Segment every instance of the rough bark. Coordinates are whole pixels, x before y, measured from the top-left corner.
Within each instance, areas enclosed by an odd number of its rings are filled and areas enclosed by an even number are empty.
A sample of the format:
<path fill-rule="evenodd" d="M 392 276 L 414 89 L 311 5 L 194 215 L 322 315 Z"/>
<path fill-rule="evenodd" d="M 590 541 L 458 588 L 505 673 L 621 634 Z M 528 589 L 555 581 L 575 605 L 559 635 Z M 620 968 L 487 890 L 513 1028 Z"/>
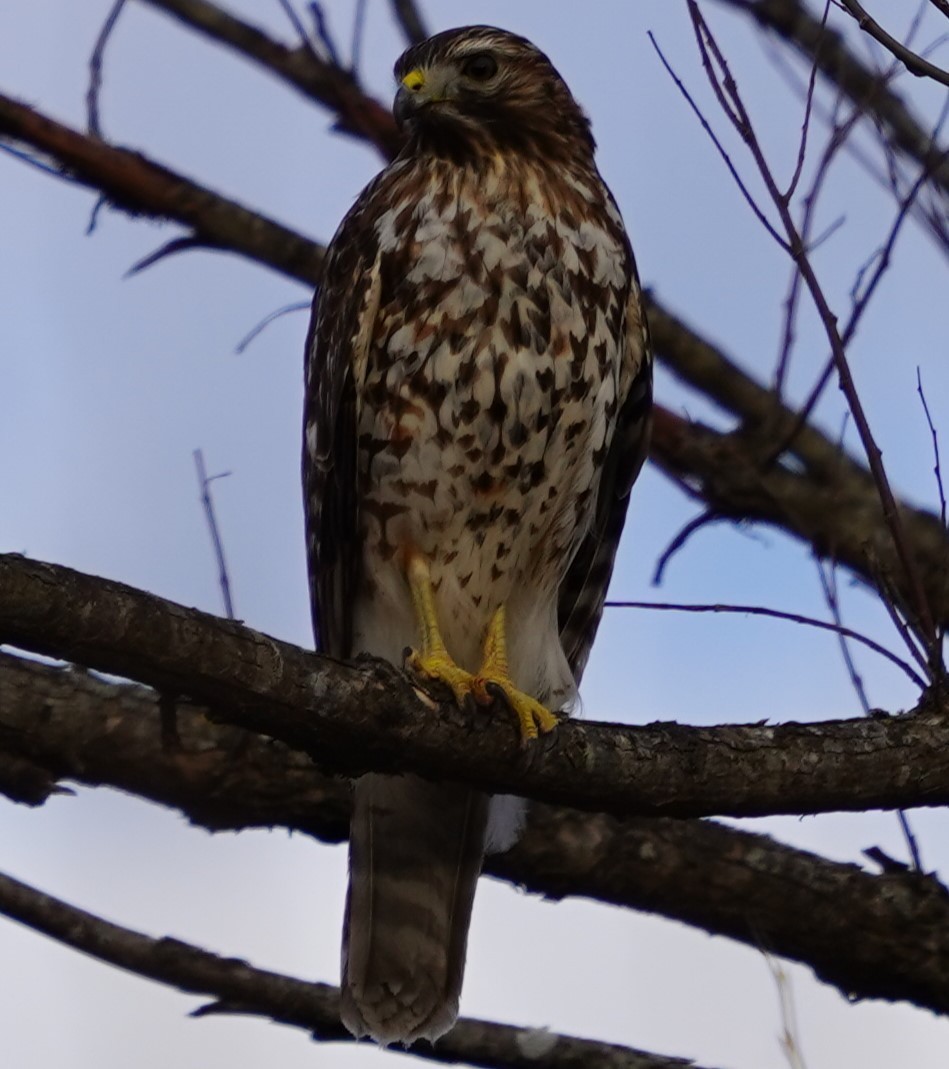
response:
<path fill-rule="evenodd" d="M 656 913 L 809 965 L 819 977 L 855 997 L 910 1001 L 938 1012 L 949 1012 L 949 894 L 935 879 L 897 871 L 876 875 L 782 845 L 769 838 L 706 821 L 611 817 L 537 804 L 531 807 L 526 834 L 512 852 L 487 858 L 486 873 L 550 898 L 577 896 Z M 15 800 L 39 805 L 65 781 L 118 788 L 181 811 L 194 823 L 215 830 L 279 825 L 328 842 L 341 841 L 348 833 L 349 789 L 346 781 L 323 776 L 303 754 L 240 730 L 210 723 L 201 706 L 179 704 L 172 735 L 156 692 L 138 685 L 107 682 L 91 674 L 0 654 L 0 791 Z M 20 790 L 24 772 L 34 787 L 29 793 Z M 4 772 L 11 763 L 23 771 L 12 779 Z"/>
<path fill-rule="evenodd" d="M 514 719 L 502 710 L 465 714 L 451 702 L 423 694 L 402 671 L 375 659 L 344 665 L 243 627 L 114 582 L 98 579 L 58 566 L 0 555 L 0 641 L 147 683 L 172 699 L 183 695 L 208 704 L 215 718 L 276 738 L 311 755 L 325 770 L 340 774 L 414 771 L 426 776 L 465 781 L 484 789 L 616 815 L 740 816 L 940 805 L 949 801 L 949 719 L 939 702 L 908 715 L 808 724 L 744 725 L 701 728 L 659 723 L 642 727 L 568 722 L 527 750 L 517 748 Z"/>

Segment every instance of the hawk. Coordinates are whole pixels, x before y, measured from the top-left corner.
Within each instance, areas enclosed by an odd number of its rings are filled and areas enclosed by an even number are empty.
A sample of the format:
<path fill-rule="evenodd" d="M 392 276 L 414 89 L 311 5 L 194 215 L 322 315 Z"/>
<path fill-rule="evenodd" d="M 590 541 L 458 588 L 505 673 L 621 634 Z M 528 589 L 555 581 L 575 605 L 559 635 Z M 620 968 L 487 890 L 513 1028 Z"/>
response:
<path fill-rule="evenodd" d="M 490 704 L 496 696 L 515 714 L 522 743 L 554 728 L 557 712 L 569 710 L 598 625 L 633 482 L 646 455 L 651 399 L 651 359 L 634 259 L 619 211 L 596 167 L 589 121 L 546 56 L 522 36 L 477 25 L 443 32 L 409 49 L 397 62 L 394 114 L 406 138 L 399 156 L 363 190 L 329 245 L 307 344 L 304 467 L 308 552 L 317 649 L 340 659 L 367 652 L 408 666 L 421 677 L 446 682 L 461 704 Z M 411 776 L 371 775 L 356 780 L 350 844 L 350 879 L 343 936 L 341 1016 L 349 1030 L 387 1045 L 440 1037 L 456 1020 L 474 892 L 485 851 L 513 843 L 524 803 Z"/>

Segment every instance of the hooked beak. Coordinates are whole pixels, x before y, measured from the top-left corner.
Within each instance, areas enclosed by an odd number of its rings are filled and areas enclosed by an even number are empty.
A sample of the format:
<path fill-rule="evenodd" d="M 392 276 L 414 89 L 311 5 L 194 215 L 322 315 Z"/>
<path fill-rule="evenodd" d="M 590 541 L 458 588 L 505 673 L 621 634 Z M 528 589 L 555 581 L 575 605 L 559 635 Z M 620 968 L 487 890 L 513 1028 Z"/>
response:
<path fill-rule="evenodd" d="M 400 127 L 417 115 L 422 108 L 446 101 L 452 94 L 451 86 L 446 82 L 446 73 L 437 69 L 424 70 L 416 67 L 403 77 L 394 101 L 393 112 L 396 121 Z"/>
<path fill-rule="evenodd" d="M 417 93 L 402 85 L 398 90 L 395 97 L 393 107 L 393 114 L 397 125 L 401 128 L 418 110 L 420 103 Z"/>

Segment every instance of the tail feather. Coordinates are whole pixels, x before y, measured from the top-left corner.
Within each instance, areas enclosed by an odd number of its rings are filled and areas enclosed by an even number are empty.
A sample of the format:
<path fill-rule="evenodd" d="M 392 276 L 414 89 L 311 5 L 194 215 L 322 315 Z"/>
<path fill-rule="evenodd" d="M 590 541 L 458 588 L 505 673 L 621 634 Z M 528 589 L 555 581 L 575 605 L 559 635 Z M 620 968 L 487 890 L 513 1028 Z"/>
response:
<path fill-rule="evenodd" d="M 369 1035 L 381 1044 L 410 1043 L 419 1038 L 436 1039 L 450 1028 L 457 1017 L 473 898 L 483 859 L 489 797 L 457 785 L 432 783 L 412 776 L 384 776 L 371 774 L 356 781 L 350 844 L 350 879 L 343 933 L 341 1017 L 354 1036 Z"/>

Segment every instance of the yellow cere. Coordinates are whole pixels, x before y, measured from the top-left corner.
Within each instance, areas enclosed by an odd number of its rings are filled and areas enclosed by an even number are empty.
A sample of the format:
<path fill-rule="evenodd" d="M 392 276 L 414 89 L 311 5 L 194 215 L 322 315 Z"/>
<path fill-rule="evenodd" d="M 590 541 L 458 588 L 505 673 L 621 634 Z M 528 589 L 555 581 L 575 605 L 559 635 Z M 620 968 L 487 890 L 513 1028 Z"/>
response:
<path fill-rule="evenodd" d="M 425 77 L 422 69 L 416 68 L 406 74 L 402 80 L 402 85 L 409 90 L 414 92 L 421 88 L 425 82 Z"/>

